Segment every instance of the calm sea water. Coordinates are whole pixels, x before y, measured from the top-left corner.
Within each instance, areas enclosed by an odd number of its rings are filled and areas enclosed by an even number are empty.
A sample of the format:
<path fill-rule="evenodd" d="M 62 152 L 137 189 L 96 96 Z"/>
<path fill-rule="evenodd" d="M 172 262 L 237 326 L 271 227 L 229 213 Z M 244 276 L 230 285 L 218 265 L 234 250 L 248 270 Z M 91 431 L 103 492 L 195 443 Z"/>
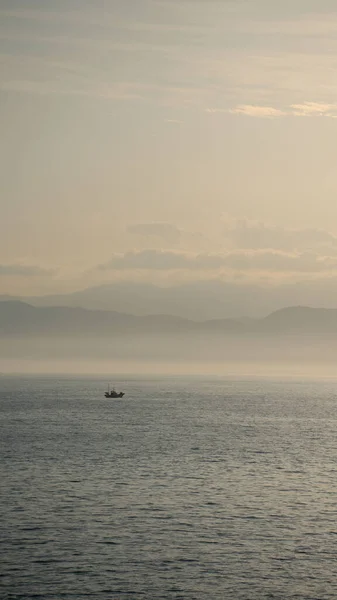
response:
<path fill-rule="evenodd" d="M 0 378 L 1 459 L 0 597 L 6 599 L 144 599 L 148 600 L 173 599 L 335 599 L 337 595 L 337 384 L 265 381 L 131 380 L 117 383 L 127 391 L 124 400 L 105 400 L 102 381 L 85 379 Z"/>

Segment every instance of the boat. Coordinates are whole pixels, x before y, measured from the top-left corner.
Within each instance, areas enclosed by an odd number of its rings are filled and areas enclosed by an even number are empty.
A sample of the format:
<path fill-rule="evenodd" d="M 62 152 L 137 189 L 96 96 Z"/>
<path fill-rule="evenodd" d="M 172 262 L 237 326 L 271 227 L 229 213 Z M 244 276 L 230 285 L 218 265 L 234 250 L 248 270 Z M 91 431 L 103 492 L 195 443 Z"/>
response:
<path fill-rule="evenodd" d="M 104 394 L 106 398 L 121 398 L 125 395 L 124 392 L 117 392 L 113 387 L 111 391 L 110 390 L 109 385 L 108 387 L 108 391 Z"/>

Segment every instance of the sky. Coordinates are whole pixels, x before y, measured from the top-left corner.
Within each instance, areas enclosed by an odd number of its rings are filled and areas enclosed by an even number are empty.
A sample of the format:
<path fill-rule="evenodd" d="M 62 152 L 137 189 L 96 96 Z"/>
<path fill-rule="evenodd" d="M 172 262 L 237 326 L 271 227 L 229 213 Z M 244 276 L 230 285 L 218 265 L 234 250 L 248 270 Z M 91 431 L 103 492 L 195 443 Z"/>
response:
<path fill-rule="evenodd" d="M 0 155 L 1 183 L 0 206 L 0 294 L 42 294 L 72 291 L 110 281 L 151 282 L 162 286 L 200 279 L 269 284 L 337 279 L 337 7 L 333 0 L 97 0 L 93 3 L 86 0 L 0 0 Z"/>

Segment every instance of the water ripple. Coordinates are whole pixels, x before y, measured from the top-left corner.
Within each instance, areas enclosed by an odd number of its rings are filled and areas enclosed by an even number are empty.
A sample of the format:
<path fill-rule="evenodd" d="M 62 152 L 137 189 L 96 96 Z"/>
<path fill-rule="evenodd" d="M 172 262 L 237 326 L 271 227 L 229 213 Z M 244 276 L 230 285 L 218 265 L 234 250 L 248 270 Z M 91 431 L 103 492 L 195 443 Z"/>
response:
<path fill-rule="evenodd" d="M 336 559 L 337 467 L 336 427 L 337 419 L 336 387 L 335 383 L 208 381 L 127 381 L 127 401 L 108 405 L 102 397 L 100 382 L 94 380 L 1 378 L 0 399 L 0 478 L 2 486 L 0 551 L 1 555 L 0 594 L 5 600 L 34 599 L 105 600 L 109 599 L 184 600 L 222 599 L 245 600 L 331 600 L 337 597 Z"/>

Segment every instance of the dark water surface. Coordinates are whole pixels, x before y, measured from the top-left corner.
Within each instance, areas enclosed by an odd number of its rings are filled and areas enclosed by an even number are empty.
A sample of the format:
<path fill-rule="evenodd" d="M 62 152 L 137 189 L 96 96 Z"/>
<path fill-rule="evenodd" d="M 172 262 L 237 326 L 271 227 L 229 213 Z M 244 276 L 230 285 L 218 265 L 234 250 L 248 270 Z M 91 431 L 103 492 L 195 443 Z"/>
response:
<path fill-rule="evenodd" d="M 6 599 L 144 599 L 148 600 L 173 599 L 337 599 L 337 383 L 318 383 L 262 381 L 131 380 L 122 383 L 127 395 L 124 400 L 104 400 L 102 381 L 66 379 L 0 378 L 1 467 L 0 597 Z"/>

